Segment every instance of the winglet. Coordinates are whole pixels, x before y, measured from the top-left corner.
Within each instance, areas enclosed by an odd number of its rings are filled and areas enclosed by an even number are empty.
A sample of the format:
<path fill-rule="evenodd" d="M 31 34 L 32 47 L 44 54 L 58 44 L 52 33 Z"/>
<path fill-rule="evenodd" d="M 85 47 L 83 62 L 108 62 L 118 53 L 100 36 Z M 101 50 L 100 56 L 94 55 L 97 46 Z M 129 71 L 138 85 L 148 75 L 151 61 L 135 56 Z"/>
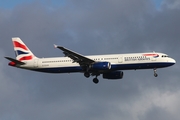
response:
<path fill-rule="evenodd" d="M 54 46 L 56 48 L 58 48 L 62 50 L 64 49 L 64 47 L 56 45 L 55 43 Z"/>
<path fill-rule="evenodd" d="M 54 46 L 56 49 L 58 47 L 55 43 Z"/>

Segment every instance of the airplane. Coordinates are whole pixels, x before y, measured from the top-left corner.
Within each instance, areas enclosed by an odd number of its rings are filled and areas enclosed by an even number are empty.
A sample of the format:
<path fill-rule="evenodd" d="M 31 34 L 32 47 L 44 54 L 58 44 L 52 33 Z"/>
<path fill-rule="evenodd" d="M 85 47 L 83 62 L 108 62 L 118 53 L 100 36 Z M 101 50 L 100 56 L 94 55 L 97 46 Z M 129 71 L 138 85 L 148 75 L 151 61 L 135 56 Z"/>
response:
<path fill-rule="evenodd" d="M 93 55 L 85 56 L 64 47 L 56 45 L 54 45 L 54 47 L 60 49 L 63 53 L 66 56 L 62 57 L 42 58 L 40 58 L 36 57 L 31 51 L 24 43 L 19 37 L 13 37 L 12 40 L 16 57 L 16 59 L 9 57 L 4 57 L 9 60 L 10 60 L 9 65 L 10 66 L 29 70 L 48 73 L 70 73 L 79 72 L 83 73 L 86 78 L 89 78 L 90 76 L 94 76 L 96 77 L 92 80 L 96 85 L 99 81 L 97 77 L 102 74 L 102 77 L 105 79 L 114 80 L 123 78 L 124 74 L 122 70 L 130 70 L 149 69 L 153 69 L 154 73 L 154 76 L 157 77 L 158 75 L 156 69 L 161 68 L 168 67 L 173 65 L 177 62 L 172 58 L 170 58 L 167 54 L 161 53 L 152 52 L 144 53 L 139 53 L 119 54 L 97 55 Z"/>

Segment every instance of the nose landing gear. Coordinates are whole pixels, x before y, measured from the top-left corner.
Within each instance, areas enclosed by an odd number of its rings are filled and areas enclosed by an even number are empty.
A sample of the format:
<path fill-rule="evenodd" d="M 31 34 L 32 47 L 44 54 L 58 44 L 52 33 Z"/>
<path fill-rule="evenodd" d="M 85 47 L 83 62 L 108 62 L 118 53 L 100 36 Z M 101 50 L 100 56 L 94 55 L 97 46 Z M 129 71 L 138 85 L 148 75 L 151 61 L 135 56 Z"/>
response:
<path fill-rule="evenodd" d="M 158 75 L 156 72 L 156 68 L 152 69 L 154 70 L 154 76 L 157 77 Z"/>

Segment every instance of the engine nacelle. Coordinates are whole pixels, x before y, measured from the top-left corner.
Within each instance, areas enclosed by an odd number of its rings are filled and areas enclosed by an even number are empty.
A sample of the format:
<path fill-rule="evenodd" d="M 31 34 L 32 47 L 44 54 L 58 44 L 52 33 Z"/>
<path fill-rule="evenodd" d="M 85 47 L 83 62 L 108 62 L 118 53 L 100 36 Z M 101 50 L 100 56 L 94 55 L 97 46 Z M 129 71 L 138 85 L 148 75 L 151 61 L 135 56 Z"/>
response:
<path fill-rule="evenodd" d="M 125 74 L 121 71 L 115 71 L 113 72 L 103 73 L 103 78 L 106 79 L 122 79 L 123 78 L 123 74 Z"/>
<path fill-rule="evenodd" d="M 111 69 L 111 64 L 108 62 L 96 62 L 90 65 L 90 69 L 95 70 L 107 70 Z"/>

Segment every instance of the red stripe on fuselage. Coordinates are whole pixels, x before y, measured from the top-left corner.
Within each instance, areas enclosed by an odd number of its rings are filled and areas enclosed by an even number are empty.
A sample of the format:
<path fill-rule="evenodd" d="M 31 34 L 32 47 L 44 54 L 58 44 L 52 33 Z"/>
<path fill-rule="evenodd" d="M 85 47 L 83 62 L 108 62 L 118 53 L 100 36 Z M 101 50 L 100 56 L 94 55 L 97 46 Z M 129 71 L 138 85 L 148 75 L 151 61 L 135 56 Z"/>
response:
<path fill-rule="evenodd" d="M 158 54 L 142 54 L 145 56 L 158 56 Z"/>
<path fill-rule="evenodd" d="M 30 56 L 25 56 L 21 58 L 20 57 L 19 61 L 26 60 L 30 60 L 34 57 Z"/>
<path fill-rule="evenodd" d="M 24 49 L 24 50 L 28 50 L 28 48 L 24 45 L 16 41 L 13 41 L 14 47 L 18 47 Z"/>

